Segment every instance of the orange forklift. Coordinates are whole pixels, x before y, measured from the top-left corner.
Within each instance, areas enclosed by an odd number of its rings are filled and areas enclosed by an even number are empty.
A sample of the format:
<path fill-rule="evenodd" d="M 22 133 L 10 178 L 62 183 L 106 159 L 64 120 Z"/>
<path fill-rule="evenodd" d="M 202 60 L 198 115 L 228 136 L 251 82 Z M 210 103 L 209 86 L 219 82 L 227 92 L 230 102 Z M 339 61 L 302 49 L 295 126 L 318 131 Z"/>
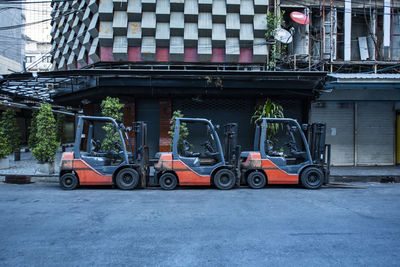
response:
<path fill-rule="evenodd" d="M 172 145 L 172 152 L 157 153 L 156 157 L 159 161 L 154 165 L 155 171 L 154 176 L 150 176 L 150 185 L 157 185 L 166 190 L 171 190 L 179 186 L 204 186 L 215 185 L 218 189 L 227 190 L 240 185 L 239 157 L 240 153 L 240 147 L 236 145 L 237 133 L 237 124 L 228 124 L 224 126 L 225 134 L 224 151 L 218 135 L 214 126 L 211 121 L 201 118 L 175 118 L 175 124 Z M 190 133 L 187 137 L 182 132 L 182 126 L 188 127 Z"/>
<path fill-rule="evenodd" d="M 116 185 L 121 189 L 125 190 L 134 189 L 140 183 L 142 187 L 146 187 L 147 178 L 149 171 L 148 164 L 147 129 L 146 123 L 142 122 L 134 122 L 132 128 L 125 127 L 122 123 L 118 124 L 114 119 L 106 117 L 79 116 L 77 126 L 73 152 L 64 152 L 62 156 L 59 177 L 59 182 L 62 189 L 71 190 L 84 185 Z M 118 138 L 111 145 L 112 149 L 104 149 L 101 141 L 105 136 L 104 128 L 105 124 L 114 129 L 114 135 Z M 134 131 L 134 145 L 133 147 L 128 134 L 129 131 Z M 84 132 L 84 128 L 87 129 L 87 136 Z M 125 147 L 129 147 L 129 152 Z"/>
<path fill-rule="evenodd" d="M 297 120 L 286 118 L 263 118 L 256 121 L 256 127 L 254 141 L 254 151 L 240 153 L 241 161 L 240 165 L 241 171 L 241 183 L 255 189 L 263 188 L 267 184 L 299 184 L 308 189 L 316 189 L 329 182 L 330 166 L 330 145 L 325 144 L 326 123 L 314 123 L 310 125 L 304 124 L 303 129 L 308 131 L 309 138 L 310 142 L 308 143 L 305 135 Z"/>

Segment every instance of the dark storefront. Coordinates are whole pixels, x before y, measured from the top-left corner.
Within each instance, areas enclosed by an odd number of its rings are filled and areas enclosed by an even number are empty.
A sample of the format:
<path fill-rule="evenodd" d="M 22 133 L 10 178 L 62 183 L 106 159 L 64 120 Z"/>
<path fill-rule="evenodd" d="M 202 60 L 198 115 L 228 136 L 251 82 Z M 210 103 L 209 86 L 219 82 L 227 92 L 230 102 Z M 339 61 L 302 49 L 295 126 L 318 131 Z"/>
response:
<path fill-rule="evenodd" d="M 168 151 L 170 139 L 168 133 L 170 119 L 174 110 L 181 110 L 186 117 L 204 117 L 221 126 L 229 122 L 237 122 L 239 126 L 239 142 L 244 150 L 251 148 L 254 131 L 250 119 L 256 106 L 263 103 L 267 97 L 282 105 L 286 117 L 294 118 L 301 122 L 307 122 L 311 101 L 318 95 L 325 78 L 325 72 L 283 72 L 228 70 L 220 70 L 216 68 L 212 70 L 150 70 L 146 69 L 124 70 L 103 70 L 95 69 L 38 73 L 39 78 L 47 79 L 47 86 L 54 79 L 64 77 L 63 82 L 53 83 L 51 98 L 56 105 L 78 109 L 82 109 L 85 115 L 100 115 L 100 102 L 108 96 L 119 97 L 125 105 L 124 114 L 125 125 L 138 120 L 148 122 L 148 140 L 151 156 L 158 151 Z M 13 79 L 18 81 L 18 76 L 13 75 Z"/>

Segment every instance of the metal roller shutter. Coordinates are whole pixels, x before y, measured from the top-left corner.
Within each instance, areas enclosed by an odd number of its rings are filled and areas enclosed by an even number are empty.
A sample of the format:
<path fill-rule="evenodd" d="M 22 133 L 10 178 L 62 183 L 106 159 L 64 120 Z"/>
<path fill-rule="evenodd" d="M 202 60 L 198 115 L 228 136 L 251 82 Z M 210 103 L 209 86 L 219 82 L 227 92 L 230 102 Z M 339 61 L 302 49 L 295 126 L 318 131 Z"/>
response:
<path fill-rule="evenodd" d="M 393 103 L 389 102 L 359 102 L 357 105 L 357 136 L 356 140 L 357 144 L 357 165 L 394 165 L 395 129 L 395 112 L 393 109 Z"/>
<path fill-rule="evenodd" d="M 223 134 L 222 126 L 227 123 L 232 122 L 237 122 L 239 127 L 238 134 L 238 144 L 240 144 L 243 151 L 248 151 L 253 149 L 254 125 L 250 124 L 250 119 L 254 112 L 256 100 L 254 99 L 222 99 L 218 98 L 210 99 L 186 99 L 178 98 L 173 100 L 173 110 L 181 110 L 186 117 L 199 117 L 211 119 L 214 124 L 219 124 L 221 127 L 218 132 L 222 140 Z M 275 102 L 281 104 L 284 109 L 284 113 L 286 117 L 294 118 L 301 122 L 302 112 L 304 105 L 302 99 L 274 99 Z"/>
<path fill-rule="evenodd" d="M 326 143 L 332 145 L 331 156 L 332 165 L 341 166 L 354 165 L 354 104 L 347 102 L 343 103 L 337 102 L 320 102 L 316 103 L 313 103 L 311 107 L 311 113 L 310 122 L 317 122 L 319 121 L 327 123 Z"/>
<path fill-rule="evenodd" d="M 251 149 L 253 141 L 254 127 L 250 123 L 250 119 L 254 111 L 254 107 L 255 99 L 217 99 L 203 99 L 199 100 L 185 99 L 173 99 L 173 111 L 177 110 L 181 110 L 185 117 L 193 117 L 211 119 L 214 125 L 220 125 L 218 132 L 222 143 L 223 141 L 223 125 L 227 123 L 234 122 L 238 123 L 239 130 L 238 131 L 238 144 L 242 146 L 242 151 Z"/>
<path fill-rule="evenodd" d="M 136 99 L 136 121 L 144 121 L 147 123 L 148 135 L 147 140 L 148 138 L 149 154 L 150 158 L 153 158 L 155 154 L 159 151 L 159 133 L 160 129 L 159 122 L 159 99 Z"/>

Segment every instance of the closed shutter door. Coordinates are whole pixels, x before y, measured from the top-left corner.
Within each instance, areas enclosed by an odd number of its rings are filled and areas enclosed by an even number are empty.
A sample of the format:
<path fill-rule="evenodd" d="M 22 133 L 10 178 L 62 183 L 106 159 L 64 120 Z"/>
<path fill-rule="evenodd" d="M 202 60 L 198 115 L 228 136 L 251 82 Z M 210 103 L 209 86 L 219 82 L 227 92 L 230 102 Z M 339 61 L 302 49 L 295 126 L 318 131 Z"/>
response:
<path fill-rule="evenodd" d="M 383 102 L 359 102 L 357 105 L 358 124 L 357 135 L 357 165 L 394 165 L 395 129 L 395 113 L 393 109 L 393 103 Z"/>
<path fill-rule="evenodd" d="M 211 119 L 214 125 L 220 125 L 220 129 L 217 131 L 219 135 L 222 146 L 224 141 L 223 130 L 223 125 L 232 122 L 238 123 L 239 130 L 238 131 L 238 144 L 241 145 L 242 151 L 249 150 L 251 149 L 253 145 L 254 125 L 250 124 L 250 119 L 254 111 L 254 107 L 255 99 L 201 99 L 197 100 L 187 99 L 173 99 L 173 111 L 177 110 L 181 110 L 185 117 L 200 118 Z"/>
<path fill-rule="evenodd" d="M 331 165 L 342 166 L 354 165 L 354 103 L 326 102 L 319 102 L 317 103 L 313 103 L 311 107 L 311 122 L 326 122 L 327 126 L 326 141 L 327 144 L 331 144 Z"/>
<path fill-rule="evenodd" d="M 136 99 L 136 121 L 143 121 L 147 123 L 147 140 L 149 148 L 149 157 L 153 159 L 155 155 L 159 150 L 159 133 L 160 129 L 159 124 L 159 99 Z"/>
<path fill-rule="evenodd" d="M 295 119 L 300 123 L 307 123 L 307 121 L 303 122 L 304 114 L 303 115 L 305 104 L 304 106 L 304 101 L 300 99 L 279 99 L 275 100 L 276 99 L 272 100 L 278 104 L 282 105 L 284 113 L 284 117 L 289 118 Z"/>

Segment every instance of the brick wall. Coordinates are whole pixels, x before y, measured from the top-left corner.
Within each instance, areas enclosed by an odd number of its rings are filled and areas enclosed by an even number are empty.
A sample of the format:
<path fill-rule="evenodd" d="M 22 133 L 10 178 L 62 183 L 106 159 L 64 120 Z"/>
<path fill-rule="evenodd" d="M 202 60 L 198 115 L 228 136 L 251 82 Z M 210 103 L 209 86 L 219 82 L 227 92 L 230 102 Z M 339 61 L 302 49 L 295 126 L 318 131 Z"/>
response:
<path fill-rule="evenodd" d="M 160 132 L 159 147 L 159 151 L 162 152 L 166 152 L 170 151 L 170 145 L 171 139 L 168 133 L 170 126 L 169 122 L 172 116 L 172 103 L 170 98 L 160 98 L 159 101 L 159 109 L 160 115 L 159 113 L 160 123 Z"/>

